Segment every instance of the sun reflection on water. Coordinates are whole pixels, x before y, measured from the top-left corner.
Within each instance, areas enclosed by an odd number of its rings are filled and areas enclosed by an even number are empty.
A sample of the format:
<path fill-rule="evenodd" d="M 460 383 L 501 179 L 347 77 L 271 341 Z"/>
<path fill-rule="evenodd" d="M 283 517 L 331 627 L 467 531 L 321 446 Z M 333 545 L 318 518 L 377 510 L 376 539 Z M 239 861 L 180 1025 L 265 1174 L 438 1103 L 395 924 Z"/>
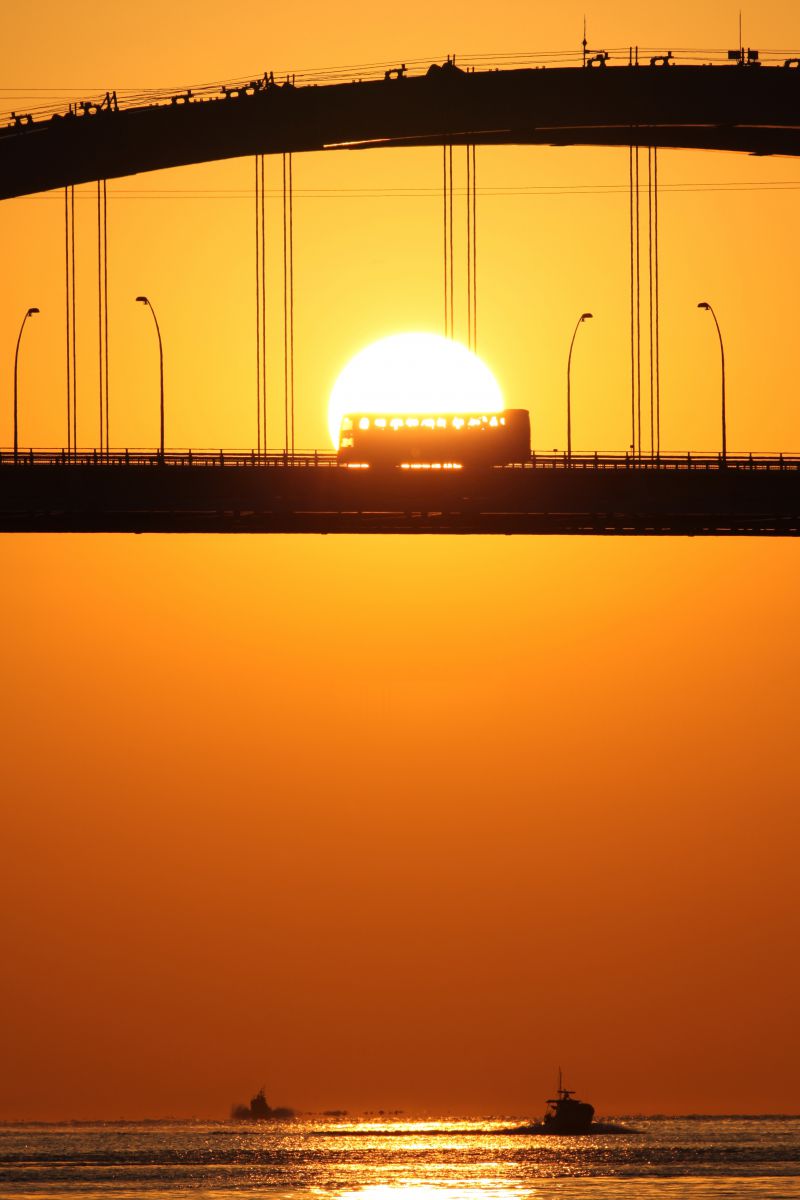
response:
<path fill-rule="evenodd" d="M 469 1185 L 453 1185 L 444 1181 L 440 1184 L 400 1180 L 395 1184 L 383 1184 L 369 1185 L 350 1191 L 337 1192 L 337 1200 L 398 1200 L 398 1193 L 402 1192 L 402 1200 L 475 1200 L 476 1196 L 492 1200 L 508 1200 L 509 1196 L 532 1195 L 530 1189 L 519 1189 L 513 1186 L 501 1186 L 495 1178 L 478 1178 Z M 327 1194 L 317 1190 L 318 1195 Z"/>
<path fill-rule="evenodd" d="M 600 1131 L 586 1137 L 562 1138 L 532 1134 L 515 1120 L 418 1121 L 387 1114 L 369 1119 L 337 1120 L 308 1117 L 267 1126 L 196 1122 L 0 1128 L 0 1194 L 30 1200 L 242 1200 L 437 1200 L 688 1200 L 800 1200 L 800 1118 L 635 1119 L 615 1136 Z"/>

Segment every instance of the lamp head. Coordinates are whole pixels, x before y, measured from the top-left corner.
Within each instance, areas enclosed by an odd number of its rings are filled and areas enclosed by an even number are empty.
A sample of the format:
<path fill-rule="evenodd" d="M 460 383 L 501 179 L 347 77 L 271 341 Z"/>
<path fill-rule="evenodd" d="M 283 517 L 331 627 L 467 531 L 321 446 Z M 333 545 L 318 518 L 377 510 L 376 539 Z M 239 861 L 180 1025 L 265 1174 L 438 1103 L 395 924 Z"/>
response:
<path fill-rule="evenodd" d="M 28 309 L 27 314 L 29 317 L 36 314 L 39 314 L 40 311 L 38 307 L 32 307 Z"/>
<path fill-rule="evenodd" d="M 136 297 L 136 302 L 145 304 L 149 304 L 149 301 L 147 297 L 142 295 Z"/>
<path fill-rule="evenodd" d="M 706 302 L 701 302 L 696 306 L 700 309 L 706 310 L 710 310 L 710 304 Z"/>
<path fill-rule="evenodd" d="M 585 321 L 587 319 L 592 319 L 593 315 L 593 314 L 589 312 L 586 312 L 581 315 L 581 321 Z"/>

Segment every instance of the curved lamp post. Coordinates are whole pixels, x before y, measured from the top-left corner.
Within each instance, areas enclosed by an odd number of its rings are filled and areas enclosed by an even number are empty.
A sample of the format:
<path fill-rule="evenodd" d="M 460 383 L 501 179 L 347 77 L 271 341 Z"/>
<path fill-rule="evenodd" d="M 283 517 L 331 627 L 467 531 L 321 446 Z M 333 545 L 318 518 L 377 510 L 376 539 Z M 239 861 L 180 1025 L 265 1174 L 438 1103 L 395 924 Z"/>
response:
<path fill-rule="evenodd" d="M 726 392 L 725 361 L 723 341 L 719 323 L 713 308 L 709 302 L 701 302 L 696 306 L 711 313 L 718 333 L 721 358 L 721 410 L 722 432 L 722 458 L 723 466 L 726 462 L 727 452 L 726 419 Z"/>
<path fill-rule="evenodd" d="M 163 460 L 165 449 L 165 420 L 164 397 L 164 368 L 163 345 L 158 321 L 152 305 L 147 297 L 143 295 L 136 297 L 136 301 L 145 305 L 150 309 L 154 321 L 158 339 L 160 362 L 160 456 Z"/>
<path fill-rule="evenodd" d="M 571 448 L 572 444 L 571 427 L 571 362 L 573 349 L 578 330 L 580 326 L 584 321 L 593 317 L 593 313 L 585 312 L 580 317 L 575 327 L 569 349 L 567 371 L 567 457 L 569 462 L 571 459 Z"/>
<path fill-rule="evenodd" d="M 14 365 L 13 413 L 13 447 L 14 459 L 16 462 L 18 455 L 18 368 L 19 350 L 23 332 L 28 318 L 41 312 L 37 307 L 31 307 L 26 312 L 21 325 L 16 345 Z"/>

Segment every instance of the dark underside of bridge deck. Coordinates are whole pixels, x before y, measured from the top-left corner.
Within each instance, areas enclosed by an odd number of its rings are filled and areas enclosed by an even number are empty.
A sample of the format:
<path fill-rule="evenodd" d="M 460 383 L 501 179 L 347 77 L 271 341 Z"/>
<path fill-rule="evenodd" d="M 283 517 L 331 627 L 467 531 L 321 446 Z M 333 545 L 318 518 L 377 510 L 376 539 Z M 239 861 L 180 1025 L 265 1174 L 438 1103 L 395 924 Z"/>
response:
<path fill-rule="evenodd" d="M 182 465 L 153 462 L 125 465 L 0 463 L 0 530 L 24 532 L 110 532 L 423 533 L 713 535 L 797 535 L 800 531 L 800 470 L 797 465 L 675 467 L 603 465 L 521 465 L 516 467 L 454 470 L 354 470 L 336 466 L 335 462 L 265 465 L 246 461 Z"/>
<path fill-rule="evenodd" d="M 741 67 L 682 65 L 613 67 L 600 69 L 560 68 L 468 72 L 434 68 L 431 73 L 408 78 L 297 86 L 271 85 L 256 91 L 147 104 L 75 114 L 46 116 L 0 129 L 0 199 L 61 187 L 194 163 L 252 155 L 380 146 L 417 146 L 443 143 L 649 145 L 795 155 L 800 153 L 800 71 L 779 66 Z"/>

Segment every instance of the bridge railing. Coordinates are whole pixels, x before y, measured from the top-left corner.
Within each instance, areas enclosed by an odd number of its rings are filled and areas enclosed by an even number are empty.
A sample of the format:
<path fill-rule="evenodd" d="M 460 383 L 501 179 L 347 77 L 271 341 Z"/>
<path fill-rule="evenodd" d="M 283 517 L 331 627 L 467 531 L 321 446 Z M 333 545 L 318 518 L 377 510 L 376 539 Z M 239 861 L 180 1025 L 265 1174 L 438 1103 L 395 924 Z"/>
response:
<path fill-rule="evenodd" d="M 132 449 L 105 451 L 86 449 L 71 452 L 62 448 L 36 449 L 28 448 L 14 453 L 13 449 L 0 449 L 0 470 L 46 467 L 84 468 L 125 468 L 130 467 L 168 469 L 192 468 L 197 469 L 229 468 L 334 469 L 338 470 L 363 469 L 367 464 L 339 463 L 335 452 L 324 450 L 260 453 L 251 449 L 181 449 L 168 451 L 163 455 L 153 449 Z M 493 468 L 500 471 L 539 470 L 549 471 L 632 470 L 651 472 L 690 471 L 800 471 L 800 454 L 773 452 L 728 453 L 724 460 L 720 453 L 708 452 L 667 453 L 650 456 L 598 451 L 590 453 L 533 452 L 528 460 Z"/>
<path fill-rule="evenodd" d="M 533 451 L 530 461 L 522 464 L 524 469 L 532 468 L 582 470 L 586 469 L 664 471 L 765 470 L 800 470 L 800 455 L 777 452 L 761 452 L 729 453 L 723 458 L 721 453 L 705 452 L 661 453 L 653 455 L 597 452 L 590 454 L 540 454 Z"/>
<path fill-rule="evenodd" d="M 11 449 L 0 449 L 0 466 L 34 467 L 38 466 L 125 467 L 129 466 L 150 467 L 202 467 L 283 466 L 299 467 L 316 466 L 339 466 L 335 452 L 317 450 L 297 451 L 293 454 L 280 451 L 261 452 L 251 449 L 181 449 L 168 451 L 163 456 L 157 449 L 139 448 L 116 450 L 81 449 L 70 451 L 63 448 L 27 449 L 15 452 Z"/>
<path fill-rule="evenodd" d="M 71 99 L 62 94 L 48 103 L 33 106 L 24 112 L 13 110 L 0 111 L 0 133 L 24 133 L 31 125 L 59 117 L 87 118 L 104 117 L 128 110 L 197 103 L 209 100 L 239 100 L 273 88 L 362 83 L 381 81 L 394 85 L 407 78 L 424 76 L 430 72 L 457 71 L 465 74 L 567 67 L 593 69 L 610 67 L 735 66 L 772 66 L 800 68 L 800 53 L 796 50 L 718 49 L 671 48 L 629 45 L 599 49 L 572 48 L 563 50 L 518 52 L 505 54 L 450 56 L 444 64 L 423 58 L 403 62 L 391 61 L 309 70 L 268 70 L 256 79 L 221 80 L 198 85 L 146 90 L 121 89 L 86 99 Z M 31 99 L 24 97 L 25 107 L 29 106 Z"/>

